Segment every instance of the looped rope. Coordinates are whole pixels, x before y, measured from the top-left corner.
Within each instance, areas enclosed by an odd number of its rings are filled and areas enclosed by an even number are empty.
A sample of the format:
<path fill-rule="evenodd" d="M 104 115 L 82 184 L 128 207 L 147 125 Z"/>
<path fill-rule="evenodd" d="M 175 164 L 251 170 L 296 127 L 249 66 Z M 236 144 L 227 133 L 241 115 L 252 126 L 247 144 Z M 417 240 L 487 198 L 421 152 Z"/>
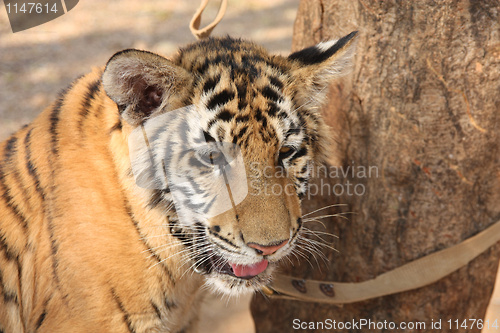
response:
<path fill-rule="evenodd" d="M 202 0 L 201 4 L 194 15 L 190 23 L 190 29 L 192 33 L 197 39 L 201 39 L 209 37 L 212 31 L 222 19 L 225 14 L 227 7 L 227 0 L 221 0 L 221 2 L 218 13 L 215 19 L 211 23 L 204 27 L 200 29 L 201 19 L 202 14 L 208 4 L 209 0 Z"/>

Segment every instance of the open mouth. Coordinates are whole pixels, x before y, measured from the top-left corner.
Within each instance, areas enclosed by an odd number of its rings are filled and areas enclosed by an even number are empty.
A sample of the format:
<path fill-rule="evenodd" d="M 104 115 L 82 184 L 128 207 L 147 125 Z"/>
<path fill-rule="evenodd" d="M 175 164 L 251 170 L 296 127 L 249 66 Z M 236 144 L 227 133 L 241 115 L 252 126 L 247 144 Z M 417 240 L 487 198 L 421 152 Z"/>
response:
<path fill-rule="evenodd" d="M 231 263 L 224 259 L 220 256 L 215 254 L 213 252 L 209 254 L 210 260 L 206 261 L 205 270 L 209 273 L 213 271 L 222 274 L 228 275 L 242 279 L 250 279 L 258 275 L 264 271 L 268 266 L 268 261 L 264 259 L 261 261 L 254 264 L 248 265 L 243 265 Z"/>

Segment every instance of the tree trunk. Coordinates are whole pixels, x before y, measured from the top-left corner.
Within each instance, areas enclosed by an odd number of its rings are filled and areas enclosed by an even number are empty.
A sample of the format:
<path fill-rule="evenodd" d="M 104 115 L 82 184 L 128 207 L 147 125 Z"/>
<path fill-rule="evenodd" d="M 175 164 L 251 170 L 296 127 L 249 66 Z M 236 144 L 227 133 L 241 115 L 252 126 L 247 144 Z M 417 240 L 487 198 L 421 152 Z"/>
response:
<path fill-rule="evenodd" d="M 347 78 L 332 85 L 330 102 L 323 112 L 337 139 L 337 154 L 333 160 L 340 166 L 329 180 L 321 179 L 319 188 L 329 190 L 324 185 L 327 180 L 331 189 L 328 194 L 314 197 L 304 204 L 305 212 L 336 203 L 347 205 L 324 210 L 311 215 L 326 215 L 342 212 L 349 219 L 333 218 L 321 219 L 329 233 L 337 234 L 339 239 L 327 241 L 340 252 L 324 251 L 329 260 L 328 264 L 316 263 L 312 256 L 298 265 L 283 268 L 283 272 L 305 279 L 357 282 L 368 280 L 418 258 L 461 242 L 500 219 L 500 1 L 437 1 L 302 0 L 295 25 L 293 48 L 300 49 L 324 40 L 339 38 L 354 30 L 360 31 L 353 73 Z M 470 319 L 483 319 L 493 289 L 499 258 L 500 247 L 498 243 L 466 266 L 433 284 L 416 290 L 338 307 L 316 303 L 270 299 L 259 295 L 253 300 L 252 309 L 257 332 L 292 332 L 295 320 L 319 322 L 328 319 L 346 323 L 363 319 L 378 323 L 426 323 L 425 329 L 405 331 L 434 332 L 479 332 L 481 328 Z M 393 332 L 398 330 L 383 328 L 379 326 L 337 331 L 362 332 Z M 319 223 L 307 222 L 310 228 L 325 231 Z M 430 326 L 441 320 L 441 328 Z M 467 319 L 468 329 L 460 326 Z M 348 173 L 344 178 L 341 171 Z"/>

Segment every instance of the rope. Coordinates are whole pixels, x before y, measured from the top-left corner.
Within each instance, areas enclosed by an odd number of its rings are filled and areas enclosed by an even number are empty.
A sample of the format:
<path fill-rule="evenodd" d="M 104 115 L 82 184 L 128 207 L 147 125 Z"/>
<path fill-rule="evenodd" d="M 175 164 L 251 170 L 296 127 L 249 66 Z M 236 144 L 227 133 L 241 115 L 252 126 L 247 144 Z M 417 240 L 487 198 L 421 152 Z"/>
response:
<path fill-rule="evenodd" d="M 227 7 L 227 0 L 221 0 L 221 2 L 218 13 L 215 19 L 211 23 L 204 27 L 200 29 L 201 19 L 202 14 L 208 4 L 209 0 L 202 0 L 201 4 L 194 15 L 190 23 L 190 29 L 192 33 L 197 39 L 201 39 L 209 37 L 212 31 L 222 19 L 224 17 Z"/>

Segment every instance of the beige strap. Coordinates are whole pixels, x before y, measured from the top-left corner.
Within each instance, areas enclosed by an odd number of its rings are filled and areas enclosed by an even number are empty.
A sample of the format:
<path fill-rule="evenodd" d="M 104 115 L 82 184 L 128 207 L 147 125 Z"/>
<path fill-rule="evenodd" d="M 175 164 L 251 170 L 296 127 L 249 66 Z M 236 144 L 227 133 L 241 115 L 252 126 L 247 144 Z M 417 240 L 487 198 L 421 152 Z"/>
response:
<path fill-rule="evenodd" d="M 334 304 L 344 304 L 357 302 L 406 291 L 416 289 L 433 283 L 466 265 L 472 260 L 500 240 L 500 220 L 478 234 L 454 246 L 431 254 L 411 262 L 388 272 L 382 274 L 373 279 L 358 283 L 347 283 L 311 280 L 301 280 L 290 276 L 277 274 L 269 288 L 263 288 L 264 292 L 270 296 L 287 299 Z"/>
<path fill-rule="evenodd" d="M 193 35 L 198 39 L 202 39 L 210 36 L 212 31 L 222 19 L 226 11 L 227 7 L 227 0 L 221 0 L 221 4 L 217 15 L 215 19 L 209 24 L 203 28 L 200 29 L 201 19 L 202 14 L 208 4 L 209 0 L 203 0 L 200 6 L 197 10 L 192 19 L 190 23 L 190 29 Z"/>

